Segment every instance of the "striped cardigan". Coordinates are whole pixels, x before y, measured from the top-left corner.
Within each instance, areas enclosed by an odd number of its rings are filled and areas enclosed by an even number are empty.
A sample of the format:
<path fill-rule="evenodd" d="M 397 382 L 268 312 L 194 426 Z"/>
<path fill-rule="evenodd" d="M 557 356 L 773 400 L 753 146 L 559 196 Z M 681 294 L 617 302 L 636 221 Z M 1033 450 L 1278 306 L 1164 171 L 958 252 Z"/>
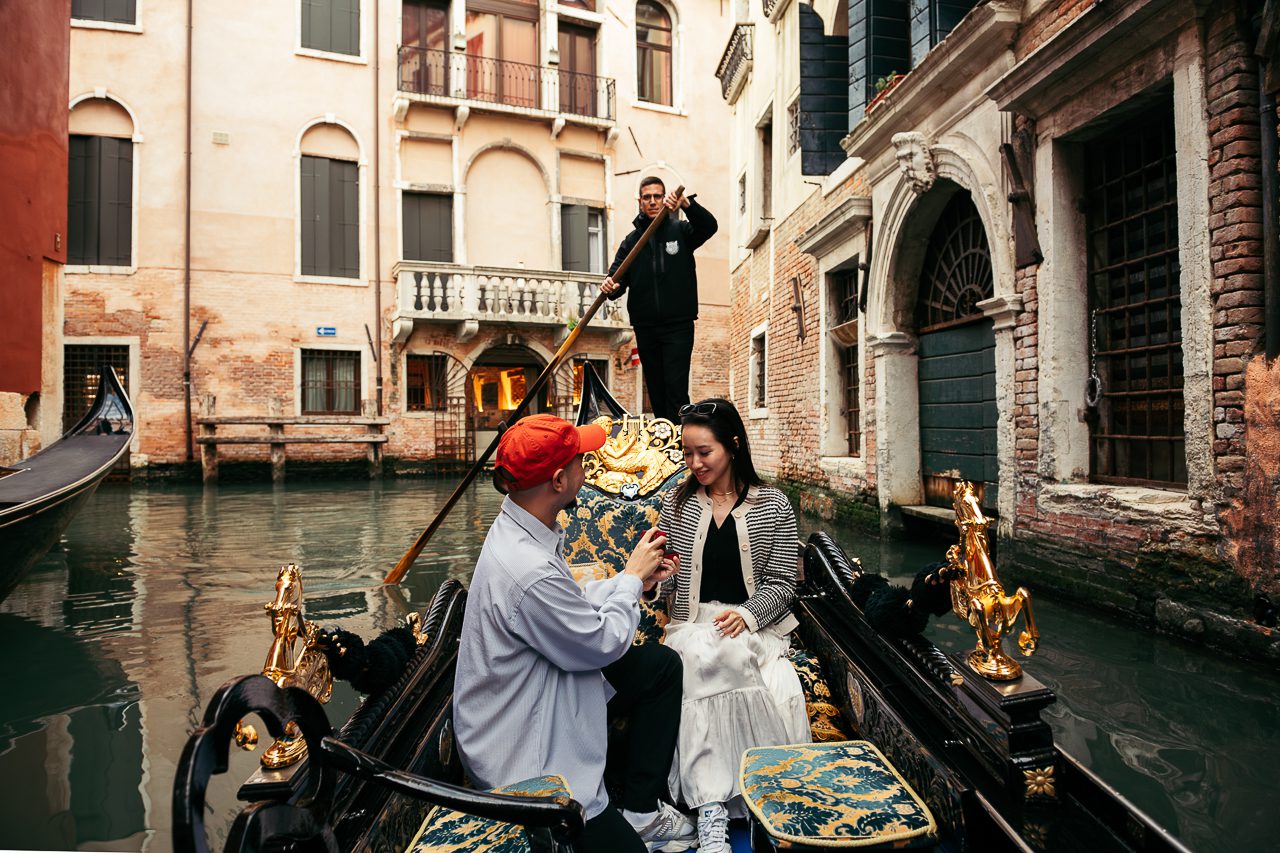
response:
<path fill-rule="evenodd" d="M 735 520 L 744 583 L 749 597 L 744 604 L 730 608 L 740 613 L 752 633 L 775 623 L 779 632 L 788 633 L 799 624 L 789 610 L 795 598 L 798 558 L 798 534 L 794 512 L 786 496 L 773 486 L 750 487 L 746 499 L 732 513 Z M 703 566 L 702 553 L 713 516 L 712 502 L 702 489 L 695 492 L 681 509 L 676 509 L 675 488 L 664 496 L 658 528 L 668 533 L 672 544 L 681 559 L 681 571 L 664 584 L 658 595 L 675 595 L 670 611 L 672 621 L 689 621 L 698 609 Z"/>

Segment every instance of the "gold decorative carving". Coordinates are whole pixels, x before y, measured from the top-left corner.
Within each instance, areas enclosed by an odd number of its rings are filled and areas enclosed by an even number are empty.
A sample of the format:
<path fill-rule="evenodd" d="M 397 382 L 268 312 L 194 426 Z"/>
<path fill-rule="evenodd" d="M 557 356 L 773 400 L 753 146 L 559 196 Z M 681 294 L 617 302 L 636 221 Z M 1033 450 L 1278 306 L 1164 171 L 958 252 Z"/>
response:
<path fill-rule="evenodd" d="M 1043 797 L 1052 798 L 1056 797 L 1055 780 L 1055 769 L 1051 764 L 1050 766 L 1023 771 L 1026 790 L 1026 797 Z"/>
<path fill-rule="evenodd" d="M 1022 670 L 1020 665 L 1003 651 L 1002 640 L 1012 632 L 1019 613 L 1025 613 L 1025 629 L 1018 635 L 1017 642 L 1023 656 L 1032 656 L 1038 644 L 1039 634 L 1034 622 L 1031 597 L 1025 588 L 1018 588 L 1012 596 L 1006 595 L 998 579 L 989 554 L 987 531 L 990 520 L 984 515 L 970 482 L 959 481 L 954 488 L 953 503 L 961 542 L 948 549 L 946 557 L 951 577 L 951 597 L 954 613 L 969 623 L 977 631 L 977 647 L 968 654 L 967 664 L 977 673 L 991 680 L 1006 681 L 1020 677 Z"/>
<path fill-rule="evenodd" d="M 301 570 L 295 563 L 281 566 L 277 579 L 275 598 L 264 606 L 271 619 L 273 638 L 262 673 L 282 688 L 292 686 L 304 689 L 322 703 L 328 702 L 332 692 L 332 680 L 326 656 L 314 646 L 318 627 L 304 618 Z M 283 736 L 275 740 L 262 756 L 261 763 L 266 769 L 279 769 L 293 764 L 306 754 L 306 744 L 296 726 L 290 721 Z M 245 749 L 252 749 L 258 738 L 255 728 L 242 722 L 237 724 L 235 743 Z"/>
<path fill-rule="evenodd" d="M 605 415 L 594 420 L 610 434 L 606 443 L 600 450 L 584 454 L 583 464 L 587 483 L 606 493 L 630 500 L 645 498 L 657 490 L 669 477 L 684 465 L 679 428 L 669 420 L 642 416 L 627 416 L 614 420 Z"/>

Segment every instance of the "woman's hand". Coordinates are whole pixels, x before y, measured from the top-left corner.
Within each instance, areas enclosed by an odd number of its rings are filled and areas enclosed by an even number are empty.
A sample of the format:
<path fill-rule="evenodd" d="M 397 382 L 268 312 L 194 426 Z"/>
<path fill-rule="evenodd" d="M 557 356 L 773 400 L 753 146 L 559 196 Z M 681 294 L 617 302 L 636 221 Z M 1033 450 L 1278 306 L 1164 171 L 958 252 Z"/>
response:
<path fill-rule="evenodd" d="M 678 554 L 662 560 L 659 567 L 644 583 L 644 591 L 649 592 L 652 588 L 676 575 L 678 573 L 680 565 L 680 558 Z"/>
<path fill-rule="evenodd" d="M 721 635 L 728 638 L 735 638 L 747 629 L 746 623 L 742 616 L 733 610 L 725 610 L 714 618 L 713 623 Z"/>

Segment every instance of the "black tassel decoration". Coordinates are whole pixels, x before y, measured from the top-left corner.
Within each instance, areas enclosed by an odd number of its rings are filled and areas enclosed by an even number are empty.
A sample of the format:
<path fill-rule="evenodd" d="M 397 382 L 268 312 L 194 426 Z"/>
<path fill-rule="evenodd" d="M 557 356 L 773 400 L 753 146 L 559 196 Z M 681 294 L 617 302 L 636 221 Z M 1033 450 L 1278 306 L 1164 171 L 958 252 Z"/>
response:
<path fill-rule="evenodd" d="M 864 608 L 872 595 L 877 591 L 889 585 L 889 581 L 881 575 L 870 573 L 863 573 L 854 580 L 851 591 L 851 596 L 855 604 L 860 608 Z"/>
<path fill-rule="evenodd" d="M 320 632 L 317 640 L 318 646 L 328 659 L 333 678 L 350 682 L 355 689 L 364 694 L 376 694 L 391 686 L 403 672 L 416 647 L 414 635 L 408 627 L 401 626 L 384 632 L 366 646 L 358 635 L 340 629 Z"/>
<path fill-rule="evenodd" d="M 948 565 L 944 562 L 938 562 L 926 566 L 917 573 L 911 587 L 910 595 L 915 607 L 925 613 L 937 616 L 943 615 L 951 609 L 950 582 L 943 571 Z"/>
<path fill-rule="evenodd" d="M 910 591 L 903 587 L 895 585 L 889 585 L 872 594 L 864 609 L 864 614 L 871 625 L 879 632 L 886 635 L 898 637 L 906 637 L 921 633 L 927 625 L 928 613 L 920 608 L 914 607 Z"/>

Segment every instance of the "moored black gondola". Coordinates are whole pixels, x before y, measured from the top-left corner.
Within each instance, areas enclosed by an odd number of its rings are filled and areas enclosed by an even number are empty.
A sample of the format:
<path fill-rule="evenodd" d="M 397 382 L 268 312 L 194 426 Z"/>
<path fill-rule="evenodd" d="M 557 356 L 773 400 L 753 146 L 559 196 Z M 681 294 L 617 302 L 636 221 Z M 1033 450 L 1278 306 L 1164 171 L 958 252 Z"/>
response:
<path fill-rule="evenodd" d="M 1041 713 L 1056 697 L 1030 674 L 983 678 L 960 656 L 948 656 L 919 634 L 889 636 L 872 626 L 855 588 L 862 570 L 827 534 L 815 533 L 804 546 L 792 659 L 808 694 L 815 746 L 802 748 L 805 767 L 823 753 L 846 756 L 817 784 L 787 777 L 783 800 L 804 804 L 810 792 L 830 832 L 813 846 L 924 846 L 971 851 L 1183 851 L 1177 840 L 1055 744 Z M 573 850 L 583 817 L 579 804 L 544 778 L 513 792 L 481 792 L 468 789 L 452 738 L 452 685 L 466 592 L 456 580 L 443 583 L 425 617 L 395 639 L 410 650 L 393 683 L 369 696 L 337 732 L 331 730 L 320 703 L 328 694 L 322 632 L 302 618 L 300 578 L 292 565 L 282 570 L 272 614 L 277 636 L 262 675 L 237 678 L 219 689 L 182 756 L 174 789 L 174 846 L 179 851 L 205 850 L 204 793 L 211 774 L 226 771 L 230 742 L 250 740 L 239 722 L 249 713 L 259 713 L 273 736 L 307 746 L 306 757 L 291 766 L 260 771 L 241 788 L 240 796 L 251 803 L 236 816 L 225 850 L 260 850 L 287 840 L 296 849 L 399 851 L 433 849 L 430 833 L 444 833 L 456 850 Z M 589 479 L 573 516 L 563 517 L 569 563 L 607 565 L 655 519 L 657 496 L 683 476 L 676 428 L 668 422 L 628 416 L 598 381 L 584 381 L 580 422 L 606 418 L 614 424 L 610 444 L 584 465 Z M 867 785 L 850 770 L 849 752 L 859 767 L 874 767 L 902 796 L 880 816 L 868 810 Z M 753 807 L 752 850 L 806 849 L 803 841 L 768 824 L 767 809 Z M 744 775 L 764 767 L 764 789 L 788 764 L 785 752 L 767 751 L 744 761 Z M 867 826 L 884 833 L 878 845 L 874 836 L 848 837 Z M 642 622 L 640 631 L 660 639 L 662 625 Z M 913 809 L 919 812 L 919 828 L 905 833 Z M 862 785 L 857 798 L 844 796 L 854 783 Z M 852 830 L 842 814 L 858 814 Z"/>
<path fill-rule="evenodd" d="M 133 434 L 133 411 L 127 395 L 112 368 L 104 368 L 95 401 L 81 420 L 49 447 L 8 468 L 0 468 L 0 601 L 6 596 L 55 543 L 83 504 L 128 450 Z"/>

